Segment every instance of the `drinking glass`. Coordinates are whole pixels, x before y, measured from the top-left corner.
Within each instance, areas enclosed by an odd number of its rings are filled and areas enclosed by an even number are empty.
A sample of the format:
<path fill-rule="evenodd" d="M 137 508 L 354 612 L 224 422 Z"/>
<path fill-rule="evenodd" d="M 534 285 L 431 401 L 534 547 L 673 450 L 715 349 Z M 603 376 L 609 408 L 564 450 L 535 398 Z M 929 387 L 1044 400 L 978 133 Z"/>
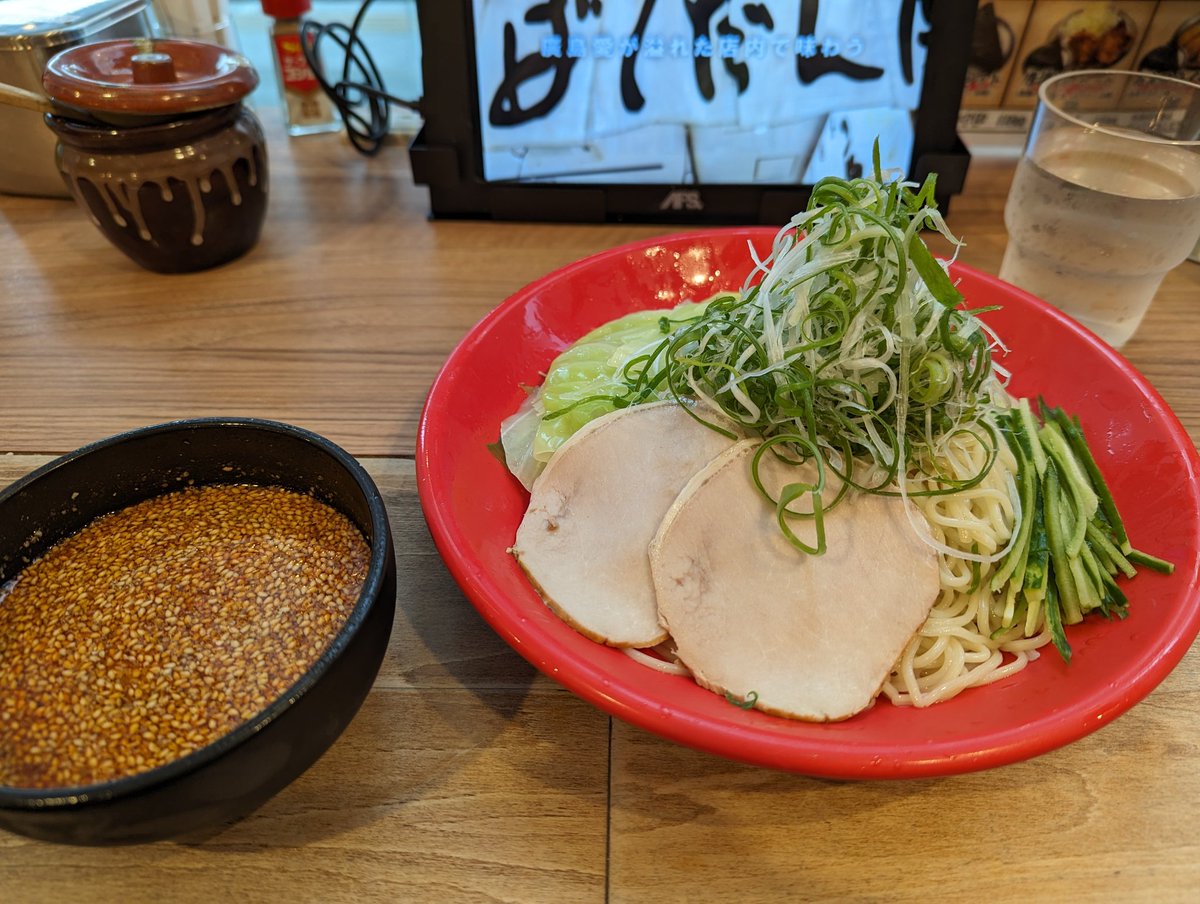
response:
<path fill-rule="evenodd" d="M 1118 349 L 1133 335 L 1167 271 L 1183 262 L 1200 238 L 1200 85 L 1147 73 L 1087 70 L 1057 75 L 1040 85 L 1038 109 L 1005 206 L 1005 223 L 1010 237 L 999 276 L 1060 308 Z"/>

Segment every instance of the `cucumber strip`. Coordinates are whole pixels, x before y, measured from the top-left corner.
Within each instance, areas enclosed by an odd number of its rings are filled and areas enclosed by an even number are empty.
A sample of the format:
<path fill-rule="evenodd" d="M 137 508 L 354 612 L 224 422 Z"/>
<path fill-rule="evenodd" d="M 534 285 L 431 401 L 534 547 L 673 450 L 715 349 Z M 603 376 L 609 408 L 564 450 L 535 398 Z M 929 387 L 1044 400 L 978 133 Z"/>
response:
<path fill-rule="evenodd" d="M 1005 596 L 1005 600 L 1001 622 L 1005 628 L 1011 627 L 1015 623 L 1017 608 L 1017 594 L 1014 586 L 1011 582 L 1009 591 Z"/>
<path fill-rule="evenodd" d="M 1106 592 L 1107 609 L 1105 613 L 1110 614 L 1114 613 L 1123 619 L 1128 613 L 1128 599 L 1112 577 L 1105 575 L 1104 580 L 1104 585 Z"/>
<path fill-rule="evenodd" d="M 1101 593 L 1089 574 L 1082 555 L 1071 557 L 1069 564 L 1072 579 L 1075 586 L 1079 605 L 1080 620 L 1088 613 L 1101 606 Z"/>
<path fill-rule="evenodd" d="M 1059 470 L 1060 480 L 1073 499 L 1078 520 L 1071 523 L 1071 529 L 1066 543 L 1069 553 L 1073 556 L 1078 554 L 1084 540 L 1087 522 L 1091 520 L 1098 507 L 1098 499 L 1083 468 L 1076 459 L 1059 426 L 1053 422 L 1048 422 L 1039 432 L 1039 436 L 1048 454 Z"/>
<path fill-rule="evenodd" d="M 1061 479 L 1068 484 L 1081 503 L 1080 508 L 1090 519 L 1098 507 L 1099 499 L 1092 485 L 1091 477 L 1087 472 L 1085 466 L 1078 460 L 1059 423 L 1052 420 L 1045 423 L 1038 434 L 1048 455 L 1054 459 L 1058 465 Z"/>
<path fill-rule="evenodd" d="M 1047 593 L 1045 599 L 1046 620 L 1050 628 L 1053 643 L 1063 660 L 1068 663 L 1071 659 L 1072 651 L 1064 633 L 1060 603 L 1052 582 L 1047 588 Z"/>
<path fill-rule="evenodd" d="M 1008 411 L 1002 422 L 1010 436 L 1019 443 L 1026 459 L 1033 463 L 1034 457 L 1033 445 L 1036 441 L 1037 427 L 1034 423 L 1032 431 L 1024 420 L 1020 408 L 1021 402 L 1028 408 L 1028 401 L 1022 398 L 1018 403 L 1018 407 Z"/>
<path fill-rule="evenodd" d="M 1073 562 L 1077 561 L 1080 565 L 1088 586 L 1088 600 L 1092 603 L 1091 607 L 1084 605 L 1085 614 L 1090 609 L 1098 608 L 1107 615 L 1107 594 L 1105 580 L 1107 573 L 1091 548 L 1086 544 L 1081 550 L 1079 558 Z"/>
<path fill-rule="evenodd" d="M 1022 516 L 1016 540 L 1009 552 L 1001 562 L 993 575 L 990 586 L 995 593 L 1011 580 L 1018 589 L 1023 582 L 1028 559 L 1033 522 L 1033 514 L 1036 502 L 1036 486 L 1031 463 L 1025 452 L 1025 444 L 1010 430 L 1003 430 L 1004 434 L 1017 461 L 1017 473 L 1019 481 L 1018 493 L 1022 511 Z M 1009 603 L 1011 607 L 1014 594 L 1009 594 Z"/>
<path fill-rule="evenodd" d="M 1036 633 L 1041 619 L 1044 602 L 1044 592 L 1040 590 L 1035 593 L 1023 593 L 1022 598 L 1025 603 L 1025 637 L 1031 637 Z"/>
<path fill-rule="evenodd" d="M 1022 432 L 1031 439 L 1032 445 L 1030 451 L 1039 479 L 1044 478 L 1047 464 L 1047 457 L 1045 451 L 1036 439 L 1039 431 L 1039 427 L 1033 413 L 1028 399 L 1023 398 L 1019 400 L 1016 410 L 1020 418 L 1022 426 Z"/>
<path fill-rule="evenodd" d="M 1093 555 L 1100 566 L 1103 573 L 1109 576 L 1114 576 L 1119 573 L 1117 566 L 1107 553 L 1107 550 L 1094 542 L 1090 536 L 1085 542 L 1085 548 L 1090 549 Z"/>
<path fill-rule="evenodd" d="M 1128 578 L 1136 576 L 1136 569 L 1126 556 L 1114 543 L 1100 526 L 1094 520 L 1088 524 L 1087 533 L 1087 540 L 1096 547 L 1098 552 L 1102 551 L 1109 564 Z"/>
<path fill-rule="evenodd" d="M 1022 596 L 1017 601 L 1013 617 L 1013 623 L 1015 624 L 1026 617 L 1028 606 L 1026 599 Z"/>
<path fill-rule="evenodd" d="M 1048 464 L 1044 483 L 1045 519 L 1050 558 L 1054 571 L 1054 581 L 1049 584 L 1057 586 L 1059 603 L 1062 611 L 1062 620 L 1071 625 L 1082 620 L 1078 591 L 1072 578 L 1070 558 L 1066 548 L 1061 511 L 1063 497 L 1056 464 L 1052 459 Z"/>
<path fill-rule="evenodd" d="M 1135 549 L 1131 549 L 1128 554 L 1129 562 L 1149 568 L 1154 571 L 1164 574 L 1172 574 L 1175 566 L 1172 562 L 1162 559 Z"/>
<path fill-rule="evenodd" d="M 1124 526 L 1109 488 L 1091 453 L 1078 418 L 1073 418 L 1069 423 L 1070 430 L 1064 427 L 1063 431 L 1067 440 L 1078 459 L 1089 476 L 1092 486 L 1098 497 L 1100 508 L 1114 533 L 1119 547 L 1127 555 L 1131 548 Z"/>
<path fill-rule="evenodd" d="M 1027 558 L 1023 586 L 1023 591 L 1028 599 L 1031 594 L 1039 600 L 1044 594 L 1048 576 L 1049 556 L 1049 549 L 1044 506 L 1044 495 L 1040 483 L 1035 485 L 1036 493 L 1036 501 L 1032 511 L 1032 522 L 1029 553 Z"/>

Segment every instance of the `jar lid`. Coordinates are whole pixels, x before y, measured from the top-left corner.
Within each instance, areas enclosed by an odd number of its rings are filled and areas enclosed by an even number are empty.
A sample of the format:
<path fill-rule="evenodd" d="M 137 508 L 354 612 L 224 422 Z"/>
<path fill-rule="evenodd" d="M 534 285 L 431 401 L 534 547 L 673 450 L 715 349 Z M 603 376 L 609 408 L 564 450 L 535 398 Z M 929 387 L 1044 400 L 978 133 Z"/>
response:
<path fill-rule="evenodd" d="M 162 116 L 192 113 L 237 103 L 258 85 L 258 75 L 246 57 L 215 44 L 172 39 L 135 38 L 96 42 L 65 49 L 50 59 L 43 75 L 43 86 L 49 98 L 63 105 L 90 113 Z"/>

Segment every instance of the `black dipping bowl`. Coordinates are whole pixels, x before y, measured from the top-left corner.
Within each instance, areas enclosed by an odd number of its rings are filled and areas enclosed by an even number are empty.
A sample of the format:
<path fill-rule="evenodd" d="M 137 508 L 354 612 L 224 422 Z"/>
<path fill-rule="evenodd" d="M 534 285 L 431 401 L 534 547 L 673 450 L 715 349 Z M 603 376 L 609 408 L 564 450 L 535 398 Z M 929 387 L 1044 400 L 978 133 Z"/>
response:
<path fill-rule="evenodd" d="M 339 510 L 359 527 L 371 549 L 367 579 L 348 621 L 317 661 L 291 688 L 252 719 L 199 751 L 147 772 L 101 784 L 73 788 L 27 789 L 0 786 L 0 827 L 43 840 L 77 844 L 122 844 L 184 837 L 216 828 L 248 814 L 301 774 L 327 750 L 350 722 L 370 689 L 387 648 L 395 610 L 396 576 L 392 540 L 383 500 L 373 481 L 353 457 L 326 439 L 302 429 L 265 420 L 212 418 L 171 422 L 110 437 L 54 460 L 0 492 L 0 583 L 11 579 L 52 545 L 80 530 L 99 516 L 185 486 L 237 483 L 277 486 L 310 494 Z"/>

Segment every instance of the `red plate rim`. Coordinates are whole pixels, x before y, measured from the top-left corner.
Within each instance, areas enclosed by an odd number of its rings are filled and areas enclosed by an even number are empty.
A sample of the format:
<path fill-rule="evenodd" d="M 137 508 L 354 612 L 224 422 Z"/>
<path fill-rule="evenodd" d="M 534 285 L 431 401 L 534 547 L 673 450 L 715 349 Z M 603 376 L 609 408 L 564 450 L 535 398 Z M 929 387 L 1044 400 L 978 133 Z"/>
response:
<path fill-rule="evenodd" d="M 452 375 L 487 339 L 498 323 L 532 296 L 577 272 L 662 245 L 682 247 L 715 239 L 769 240 L 778 231 L 771 227 L 709 229 L 664 235 L 624 244 L 591 255 L 549 273 L 518 290 L 477 323 L 451 352 L 431 387 L 421 415 L 416 448 L 416 470 L 419 499 L 434 542 L 457 583 L 484 619 L 503 639 L 535 667 L 599 709 L 670 740 L 750 764 L 828 778 L 849 779 L 916 778 L 964 773 L 1011 763 L 1051 751 L 1104 726 L 1149 694 L 1181 660 L 1200 631 L 1200 565 L 1193 555 L 1189 572 L 1177 567 L 1173 581 L 1187 581 L 1175 594 L 1189 603 L 1175 611 L 1151 648 L 1115 682 L 1062 710 L 972 739 L 928 740 L 917 750 L 887 748 L 873 742 L 780 735 L 733 719 L 715 720 L 674 708 L 635 683 L 617 679 L 594 658 L 564 657 L 561 644 L 553 632 L 508 610 L 505 592 L 487 570 L 478 567 L 451 510 L 436 493 L 437 464 L 433 457 L 440 407 Z M 953 269 L 1033 308 L 1104 355 L 1137 389 L 1181 455 L 1194 508 L 1200 509 L 1200 457 L 1181 423 L 1157 391 L 1121 355 L 1057 309 L 995 277 L 960 263 Z M 1191 525 L 1193 535 L 1200 534 L 1200 521 Z"/>

